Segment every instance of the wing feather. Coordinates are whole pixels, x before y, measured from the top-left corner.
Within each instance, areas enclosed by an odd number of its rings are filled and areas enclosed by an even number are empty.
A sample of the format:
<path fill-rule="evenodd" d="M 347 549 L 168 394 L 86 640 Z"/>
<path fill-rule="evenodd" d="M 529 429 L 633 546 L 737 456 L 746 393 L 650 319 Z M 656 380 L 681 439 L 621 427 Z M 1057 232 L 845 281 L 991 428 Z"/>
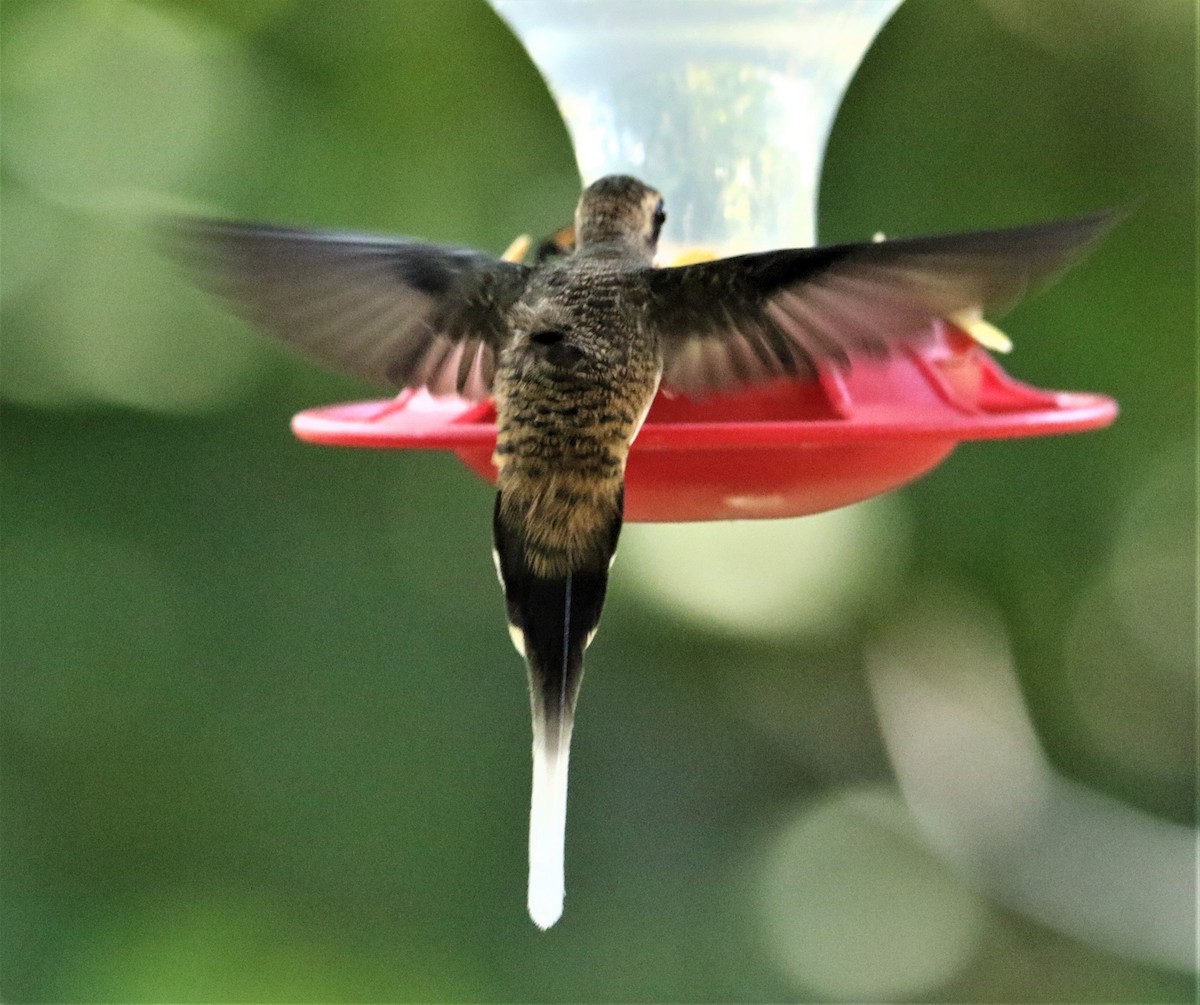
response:
<path fill-rule="evenodd" d="M 168 251 L 189 269 L 201 286 L 225 299 L 240 316 L 319 362 L 368 381 L 482 399 L 489 395 L 497 355 L 508 339 L 506 313 L 524 290 L 530 269 L 477 251 L 410 240 L 217 221 L 174 218 L 162 223 Z"/>
<path fill-rule="evenodd" d="M 652 271 L 647 276 L 650 292 L 646 325 L 657 334 L 664 353 L 663 387 L 694 396 L 787 376 L 811 378 L 820 364 L 849 368 L 855 357 L 877 357 L 930 336 L 933 321 L 972 309 L 1003 310 L 1072 263 L 1117 221 L 1117 213 L 1098 214 L 1020 228 L 760 253 Z"/>

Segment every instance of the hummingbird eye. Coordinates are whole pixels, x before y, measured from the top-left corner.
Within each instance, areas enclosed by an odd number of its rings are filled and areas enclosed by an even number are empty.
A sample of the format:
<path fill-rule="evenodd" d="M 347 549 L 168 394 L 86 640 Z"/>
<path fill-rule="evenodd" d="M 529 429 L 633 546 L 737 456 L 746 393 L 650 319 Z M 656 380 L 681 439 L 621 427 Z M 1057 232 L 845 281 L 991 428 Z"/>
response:
<path fill-rule="evenodd" d="M 659 237 L 662 228 L 667 218 L 664 206 L 664 201 L 660 198 L 658 202 L 652 218 L 652 223 L 651 242 L 656 243 Z"/>

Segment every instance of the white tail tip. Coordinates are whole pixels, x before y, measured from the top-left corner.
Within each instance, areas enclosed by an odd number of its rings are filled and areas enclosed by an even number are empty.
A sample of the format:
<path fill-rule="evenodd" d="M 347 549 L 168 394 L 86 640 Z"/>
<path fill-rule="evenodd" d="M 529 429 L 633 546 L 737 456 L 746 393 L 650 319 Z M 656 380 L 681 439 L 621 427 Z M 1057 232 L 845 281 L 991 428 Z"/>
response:
<path fill-rule="evenodd" d="M 564 855 L 570 726 L 565 723 L 558 735 L 548 738 L 543 724 L 535 716 L 533 746 L 533 773 L 529 841 L 528 908 L 531 919 L 543 931 L 554 925 L 562 915 L 564 896 Z"/>

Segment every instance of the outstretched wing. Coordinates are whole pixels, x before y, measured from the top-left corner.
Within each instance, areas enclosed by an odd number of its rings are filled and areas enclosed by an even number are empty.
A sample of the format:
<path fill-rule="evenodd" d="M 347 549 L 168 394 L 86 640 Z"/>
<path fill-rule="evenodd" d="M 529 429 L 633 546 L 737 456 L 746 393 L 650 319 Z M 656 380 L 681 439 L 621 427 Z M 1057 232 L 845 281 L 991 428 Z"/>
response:
<path fill-rule="evenodd" d="M 504 313 L 522 293 L 530 269 L 476 251 L 407 240 L 176 217 L 162 224 L 170 253 L 192 271 L 200 285 L 224 298 L 239 315 L 319 362 L 368 381 L 483 399 L 489 395 L 498 352 L 508 338 Z"/>
<path fill-rule="evenodd" d="M 649 272 L 651 294 L 647 323 L 658 335 L 664 354 L 663 386 L 691 397 L 784 377 L 811 377 L 821 362 L 846 367 L 854 355 L 883 356 L 897 345 L 927 337 L 934 320 L 977 309 L 1001 310 L 1072 262 L 1116 221 L 1116 214 L 1103 213 L 1072 219 L 1012 229 L 758 253 Z"/>

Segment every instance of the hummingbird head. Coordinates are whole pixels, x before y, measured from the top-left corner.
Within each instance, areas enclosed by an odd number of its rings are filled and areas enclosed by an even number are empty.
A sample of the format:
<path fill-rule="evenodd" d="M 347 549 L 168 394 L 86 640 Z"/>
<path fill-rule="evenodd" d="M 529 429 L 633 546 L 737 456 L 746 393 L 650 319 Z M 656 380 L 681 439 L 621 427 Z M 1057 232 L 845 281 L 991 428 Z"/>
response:
<path fill-rule="evenodd" d="M 610 175 L 597 180 L 585 190 L 577 207 L 575 221 L 577 247 L 585 250 L 589 245 L 614 244 L 637 253 L 648 265 L 652 261 L 661 229 L 666 218 L 663 200 L 659 192 L 630 176 Z"/>

